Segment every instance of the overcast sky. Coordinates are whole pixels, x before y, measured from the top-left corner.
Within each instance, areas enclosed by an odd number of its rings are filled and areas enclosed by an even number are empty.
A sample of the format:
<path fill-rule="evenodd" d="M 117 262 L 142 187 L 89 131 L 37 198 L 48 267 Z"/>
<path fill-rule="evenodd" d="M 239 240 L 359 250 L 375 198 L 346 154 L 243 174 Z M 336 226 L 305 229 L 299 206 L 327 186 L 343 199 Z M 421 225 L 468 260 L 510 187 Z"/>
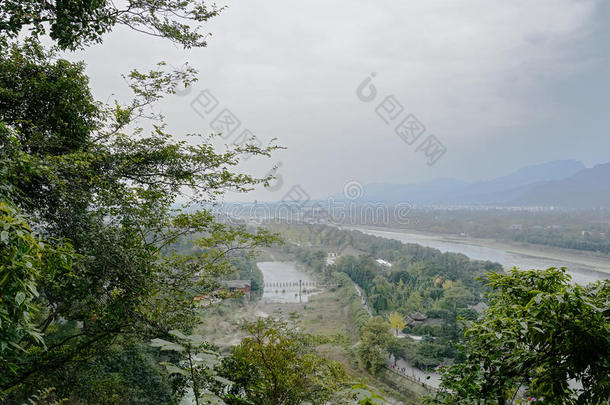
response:
<path fill-rule="evenodd" d="M 264 142 L 275 137 L 288 149 L 277 153 L 272 160 L 248 161 L 248 169 L 262 174 L 277 162 L 283 183 L 276 191 L 259 190 L 245 199 L 278 200 L 295 184 L 299 184 L 313 197 L 322 197 L 342 190 L 345 182 L 374 183 L 413 183 L 445 176 L 473 180 L 499 176 L 525 165 L 559 159 L 580 159 L 587 165 L 610 161 L 610 138 L 607 129 L 610 102 L 610 2 L 601 0 L 473 0 L 365 1 L 359 0 L 311 1 L 223 1 L 230 7 L 204 28 L 213 34 L 206 49 L 182 50 L 166 42 L 119 28 L 105 38 L 105 42 L 70 57 L 85 60 L 96 97 L 105 101 L 114 94 L 122 98 L 128 94 L 120 75 L 135 67 L 146 70 L 162 59 L 178 67 L 187 61 L 200 71 L 199 80 L 187 94 L 172 97 L 160 106 L 172 131 L 178 135 L 191 132 L 209 133 L 213 116 L 203 119 L 191 107 L 191 101 L 207 88 L 220 102 L 214 114 L 228 107 L 242 123 L 227 142 L 231 142 L 246 127 Z M 413 145 L 406 144 L 393 130 L 409 113 L 417 117 L 427 130 Z M 432 167 L 418 146 L 430 135 L 435 135 L 448 151 Z M 387 124 L 374 111 L 386 96 L 393 96 L 405 109 Z M 373 71 L 376 75 L 372 82 L 378 96 L 367 103 L 357 98 L 356 89 Z"/>

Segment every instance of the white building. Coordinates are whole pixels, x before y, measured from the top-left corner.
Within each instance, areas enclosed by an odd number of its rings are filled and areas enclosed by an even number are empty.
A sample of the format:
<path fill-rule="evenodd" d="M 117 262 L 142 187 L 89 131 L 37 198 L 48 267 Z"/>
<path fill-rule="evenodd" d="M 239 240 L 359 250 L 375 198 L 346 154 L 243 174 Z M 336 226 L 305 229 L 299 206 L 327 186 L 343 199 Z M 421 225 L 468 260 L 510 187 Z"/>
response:
<path fill-rule="evenodd" d="M 326 260 L 326 265 L 333 265 L 335 262 L 337 258 L 337 257 L 336 253 L 332 252 L 329 252 L 327 257 Z"/>
<path fill-rule="evenodd" d="M 376 262 L 381 265 L 388 267 L 392 267 L 392 264 L 389 262 L 379 258 L 375 260 L 377 261 Z"/>

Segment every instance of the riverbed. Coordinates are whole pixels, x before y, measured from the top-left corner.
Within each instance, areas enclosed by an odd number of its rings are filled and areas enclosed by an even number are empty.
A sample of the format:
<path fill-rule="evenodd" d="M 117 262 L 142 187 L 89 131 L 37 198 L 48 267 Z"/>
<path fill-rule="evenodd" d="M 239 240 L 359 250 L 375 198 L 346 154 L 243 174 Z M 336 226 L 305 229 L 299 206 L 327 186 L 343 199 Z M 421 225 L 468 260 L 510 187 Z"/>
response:
<path fill-rule="evenodd" d="M 520 269 L 542 269 L 552 267 L 566 267 L 575 282 L 582 284 L 610 278 L 610 258 L 603 258 L 596 254 L 577 251 L 567 253 L 565 249 L 557 249 L 530 245 L 525 247 L 516 246 L 499 247 L 503 245 L 495 241 L 487 241 L 483 239 L 470 239 L 418 233 L 407 231 L 357 227 L 352 229 L 371 235 L 397 240 L 406 243 L 412 243 L 437 249 L 443 252 L 461 253 L 472 259 L 481 260 L 487 260 L 499 263 L 506 268 L 511 268 L 515 266 Z"/>

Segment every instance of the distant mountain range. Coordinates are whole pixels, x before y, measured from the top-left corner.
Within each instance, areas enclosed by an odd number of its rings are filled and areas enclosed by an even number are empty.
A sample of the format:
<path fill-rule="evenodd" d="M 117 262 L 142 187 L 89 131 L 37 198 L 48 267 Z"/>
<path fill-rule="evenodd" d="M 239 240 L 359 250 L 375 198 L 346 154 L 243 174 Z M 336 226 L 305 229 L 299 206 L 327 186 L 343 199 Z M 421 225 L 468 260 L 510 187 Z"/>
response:
<path fill-rule="evenodd" d="M 363 202 L 371 201 L 389 203 L 408 202 L 420 205 L 475 205 L 524 206 L 550 206 L 570 208 L 610 208 L 610 163 L 602 164 L 587 169 L 581 162 L 572 160 L 561 160 L 542 164 L 524 167 L 508 175 L 484 181 L 469 182 L 453 179 L 440 179 L 418 184 L 383 184 L 377 183 L 365 185 L 363 196 L 357 200 Z"/>

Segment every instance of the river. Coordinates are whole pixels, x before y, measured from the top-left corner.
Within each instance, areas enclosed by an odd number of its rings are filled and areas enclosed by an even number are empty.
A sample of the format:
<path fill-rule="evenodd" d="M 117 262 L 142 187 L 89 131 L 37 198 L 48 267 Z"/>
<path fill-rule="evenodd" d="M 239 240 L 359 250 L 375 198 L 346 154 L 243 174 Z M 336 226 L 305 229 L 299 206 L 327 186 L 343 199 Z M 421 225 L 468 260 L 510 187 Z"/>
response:
<path fill-rule="evenodd" d="M 258 262 L 257 265 L 263 274 L 265 286 L 263 292 L 262 299 L 267 302 L 293 303 L 308 302 L 308 297 L 322 291 L 318 288 L 303 285 L 299 287 L 299 280 L 303 284 L 313 283 L 314 279 L 306 272 L 297 268 L 294 262 L 270 261 L 266 262 Z"/>
<path fill-rule="evenodd" d="M 599 264 L 592 264 L 585 261 L 586 255 L 579 251 L 567 259 L 560 254 L 554 254 L 556 250 L 540 248 L 538 254 L 528 254 L 484 245 L 484 240 L 478 239 L 472 242 L 463 239 L 416 233 L 405 231 L 373 229 L 357 227 L 352 229 L 360 231 L 366 234 L 397 240 L 406 243 L 412 243 L 438 249 L 443 252 L 461 253 L 472 259 L 481 260 L 487 260 L 500 263 L 506 268 L 516 267 L 523 269 L 558 267 L 566 267 L 575 282 L 582 284 L 610 278 L 610 259 L 598 259 Z M 582 255 L 584 259 L 579 259 L 576 255 Z"/>

